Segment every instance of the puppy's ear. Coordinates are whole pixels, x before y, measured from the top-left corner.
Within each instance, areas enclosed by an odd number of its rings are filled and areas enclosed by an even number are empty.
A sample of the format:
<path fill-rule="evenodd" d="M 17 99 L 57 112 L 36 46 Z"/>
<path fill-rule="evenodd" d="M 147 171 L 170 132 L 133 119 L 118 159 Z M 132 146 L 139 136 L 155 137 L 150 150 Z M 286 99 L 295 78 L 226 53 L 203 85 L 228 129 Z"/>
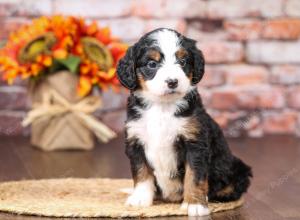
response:
<path fill-rule="evenodd" d="M 130 90 L 134 90 L 137 86 L 137 77 L 135 71 L 135 63 L 134 46 L 132 46 L 128 48 L 128 49 L 125 56 L 119 61 L 117 68 L 117 76 L 122 85 Z"/>
<path fill-rule="evenodd" d="M 202 78 L 204 74 L 205 68 L 205 62 L 204 57 L 202 53 L 196 46 L 196 41 L 192 40 L 191 39 L 192 43 L 191 51 L 193 58 L 193 66 L 194 64 L 192 79 L 192 84 L 197 84 Z"/>

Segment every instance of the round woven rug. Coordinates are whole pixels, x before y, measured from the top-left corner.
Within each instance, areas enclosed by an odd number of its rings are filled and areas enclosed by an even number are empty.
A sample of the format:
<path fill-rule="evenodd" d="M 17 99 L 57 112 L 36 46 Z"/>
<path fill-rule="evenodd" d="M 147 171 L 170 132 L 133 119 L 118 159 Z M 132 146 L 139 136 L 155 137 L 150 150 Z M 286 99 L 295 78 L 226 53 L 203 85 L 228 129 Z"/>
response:
<path fill-rule="evenodd" d="M 31 180 L 0 183 L 0 211 L 21 214 L 55 217 L 110 217 L 114 218 L 127 217 L 146 217 L 169 216 L 174 216 L 187 215 L 186 211 L 180 210 L 180 204 L 175 204 L 155 202 L 153 206 L 143 208 L 129 207 L 124 205 L 126 199 L 128 195 L 120 190 L 124 188 L 132 187 L 132 180 L 126 179 L 83 179 L 70 178 L 66 179 Z M 210 203 L 209 207 L 212 212 L 215 212 L 233 209 L 242 205 L 242 200 L 226 203 Z"/>

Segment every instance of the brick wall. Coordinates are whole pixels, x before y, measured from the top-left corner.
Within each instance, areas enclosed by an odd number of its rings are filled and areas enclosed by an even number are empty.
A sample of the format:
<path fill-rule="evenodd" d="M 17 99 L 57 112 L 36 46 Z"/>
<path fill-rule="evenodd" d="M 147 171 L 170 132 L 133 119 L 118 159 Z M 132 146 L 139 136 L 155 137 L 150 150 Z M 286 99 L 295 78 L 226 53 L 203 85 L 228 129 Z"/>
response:
<path fill-rule="evenodd" d="M 206 74 L 199 86 L 199 90 L 209 111 L 224 129 L 227 136 L 234 136 L 247 135 L 256 137 L 266 134 L 295 134 L 300 135 L 300 40 L 300 0 L 158 0 L 38 0 L 0 0 L 0 38 L 5 39 L 9 31 L 16 29 L 19 25 L 28 22 L 31 18 L 42 15 L 62 14 L 69 15 L 79 15 L 91 20 L 98 20 L 101 25 L 110 25 L 114 34 L 119 36 L 129 43 L 133 42 L 145 32 L 158 27 L 167 27 L 174 28 L 198 41 L 198 45 L 204 53 L 207 61 Z M 26 87 L 20 83 L 12 87 L 8 87 L 2 83 L 0 87 L 0 134 L 8 135 L 25 134 L 29 133 L 28 129 L 24 129 L 20 126 L 20 122 L 30 105 L 26 98 Z M 125 116 L 124 109 L 126 93 L 115 95 L 108 91 L 104 96 L 105 109 L 99 110 L 96 114 L 118 131 L 122 129 Z"/>

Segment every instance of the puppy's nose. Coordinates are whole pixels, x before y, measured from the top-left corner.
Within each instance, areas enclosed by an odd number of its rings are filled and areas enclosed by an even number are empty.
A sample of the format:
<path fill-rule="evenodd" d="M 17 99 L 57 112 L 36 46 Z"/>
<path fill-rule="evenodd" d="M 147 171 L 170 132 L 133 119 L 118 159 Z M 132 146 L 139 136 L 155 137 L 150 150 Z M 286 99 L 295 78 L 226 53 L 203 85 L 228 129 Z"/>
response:
<path fill-rule="evenodd" d="M 178 85 L 178 79 L 170 79 L 170 78 L 166 80 L 165 81 L 170 89 L 175 89 Z"/>

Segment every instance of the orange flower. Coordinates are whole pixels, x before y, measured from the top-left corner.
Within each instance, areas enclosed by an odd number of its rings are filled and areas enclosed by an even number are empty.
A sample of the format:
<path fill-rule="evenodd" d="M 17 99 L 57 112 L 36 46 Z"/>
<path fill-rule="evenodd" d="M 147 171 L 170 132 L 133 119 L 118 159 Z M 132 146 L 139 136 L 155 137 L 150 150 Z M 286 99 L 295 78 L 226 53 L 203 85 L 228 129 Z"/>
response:
<path fill-rule="evenodd" d="M 98 30 L 98 26 L 96 22 L 95 21 L 91 23 L 87 28 L 87 35 L 91 36 L 92 35 L 96 34 Z"/>
<path fill-rule="evenodd" d="M 32 63 L 34 64 L 31 64 L 30 68 L 30 72 L 31 72 L 33 76 L 37 76 L 43 68 L 42 65 L 36 63 Z"/>
<path fill-rule="evenodd" d="M 107 81 L 112 79 L 115 75 L 116 73 L 116 69 L 114 68 L 110 68 L 108 72 L 99 71 L 98 74 L 98 76 L 102 79 Z"/>
<path fill-rule="evenodd" d="M 91 70 L 91 66 L 89 60 L 87 60 L 83 61 L 80 65 L 80 73 L 84 75 L 88 74 L 88 72 L 89 74 Z"/>
<path fill-rule="evenodd" d="M 115 66 L 117 64 L 120 59 L 124 56 L 128 48 L 128 45 L 123 43 L 117 42 L 113 42 L 110 46 L 110 50 L 115 62 Z"/>
<path fill-rule="evenodd" d="M 37 63 L 40 63 L 38 64 L 42 65 L 46 67 L 50 67 L 52 64 L 52 58 L 51 56 L 43 55 L 39 55 L 39 57 L 38 55 L 36 59 Z"/>
<path fill-rule="evenodd" d="M 91 89 L 92 89 L 92 85 L 91 81 L 88 77 L 82 76 L 79 78 L 79 82 L 77 90 L 79 95 L 79 96 L 83 97 L 90 93 Z"/>
<path fill-rule="evenodd" d="M 101 29 L 97 32 L 96 37 L 97 39 L 104 44 L 106 44 L 106 45 L 110 43 L 112 41 L 111 37 L 111 33 L 109 28 L 107 27 Z"/>
<path fill-rule="evenodd" d="M 81 44 L 77 44 L 74 49 L 74 54 L 77 55 L 82 55 L 83 53 L 83 48 Z"/>
<path fill-rule="evenodd" d="M 11 69 L 7 70 L 3 78 L 7 81 L 9 85 L 13 84 L 13 82 L 17 76 L 18 72 L 16 69 Z"/>
<path fill-rule="evenodd" d="M 109 27 L 99 27 L 96 21 L 88 24 L 81 18 L 58 16 L 46 17 L 44 16 L 33 20 L 31 24 L 27 24 L 19 28 L 19 30 L 11 33 L 5 46 L 0 49 L 0 70 L 3 79 L 10 84 L 18 77 L 24 78 L 35 77 L 41 74 L 51 73 L 51 66 L 55 64 L 55 59 L 65 59 L 72 55 L 80 58 L 79 68 L 77 73 L 79 77 L 78 91 L 81 96 L 89 94 L 93 85 L 98 86 L 102 91 L 110 87 L 116 89 L 119 85 L 116 75 L 116 65 L 120 58 L 124 56 L 128 47 L 112 35 Z M 103 44 L 109 49 L 113 59 L 112 67 L 108 70 L 95 62 L 88 57 L 81 43 L 81 39 L 86 37 L 93 38 Z M 29 44 L 29 49 L 24 53 L 20 53 L 24 47 Z M 36 43 L 31 48 L 29 43 L 33 41 Z"/>
<path fill-rule="evenodd" d="M 65 49 L 56 49 L 58 50 L 54 50 L 53 53 L 54 58 L 59 59 L 65 59 L 67 57 L 68 53 Z"/>

